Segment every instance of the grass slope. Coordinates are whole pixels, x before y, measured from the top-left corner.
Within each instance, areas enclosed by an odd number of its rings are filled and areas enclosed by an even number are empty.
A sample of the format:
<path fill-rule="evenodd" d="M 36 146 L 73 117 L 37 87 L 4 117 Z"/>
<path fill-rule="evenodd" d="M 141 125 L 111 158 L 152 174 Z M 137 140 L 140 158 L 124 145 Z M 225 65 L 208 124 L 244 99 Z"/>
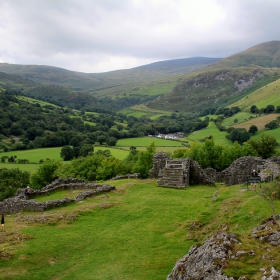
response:
<path fill-rule="evenodd" d="M 244 97 L 238 101 L 234 103 L 229 106 L 230 107 L 238 106 L 242 111 L 250 112 L 250 109 L 252 105 L 256 105 L 259 109 L 268 107 L 266 106 L 269 105 L 274 105 L 275 107 L 280 106 L 280 79 L 277 80 L 273 82 L 272 82 L 248 95 L 248 96 Z"/>
<path fill-rule="evenodd" d="M 224 229 L 238 234 L 243 243 L 237 250 L 254 249 L 257 255 L 250 257 L 250 265 L 242 257 L 238 260 L 230 260 L 227 266 L 228 273 L 242 274 L 251 279 L 260 279 L 259 267 L 266 267 L 270 264 L 268 259 L 260 259 L 268 245 L 264 243 L 258 243 L 249 237 L 253 227 L 257 225 L 270 215 L 270 207 L 253 192 L 240 192 L 240 186 L 226 187 L 193 186 L 183 190 L 156 187 L 156 182 L 152 180 L 123 180 L 109 182 L 116 185 L 117 191 L 85 200 L 85 201 L 41 213 L 25 213 L 6 216 L 6 228 L 10 238 L 10 242 L 0 243 L 0 251 L 8 252 L 15 256 L 10 260 L 1 259 L 0 274 L 4 279 L 18 280 L 25 279 L 33 280 L 42 279 L 120 279 L 124 280 L 165 279 L 172 269 L 176 261 L 188 252 L 189 248 L 196 243 L 203 241 L 206 235 L 210 235 L 219 230 Z M 280 258 L 277 249 L 269 246 L 270 253 L 275 259 L 273 266 L 279 270 Z M 219 195 L 216 201 L 212 203 L 212 195 L 219 190 Z M 30 239 L 19 243 L 16 238 L 17 234 L 21 234 L 21 240 Z M 65 192 L 59 192 L 54 198 L 65 196 Z M 280 212 L 280 202 L 276 201 L 276 211 Z M 78 217 L 74 221 L 60 217 Z M 46 223 L 39 222 L 45 220 L 50 221 Z"/>

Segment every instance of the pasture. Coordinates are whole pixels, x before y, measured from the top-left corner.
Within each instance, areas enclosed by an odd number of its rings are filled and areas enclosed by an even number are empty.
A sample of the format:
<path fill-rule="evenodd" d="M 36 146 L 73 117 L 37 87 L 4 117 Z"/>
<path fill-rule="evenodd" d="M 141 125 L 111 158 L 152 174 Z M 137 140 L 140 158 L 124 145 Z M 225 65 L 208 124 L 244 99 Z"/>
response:
<path fill-rule="evenodd" d="M 154 142 L 156 147 L 173 147 L 171 146 L 178 147 L 182 147 L 184 143 L 178 140 L 173 140 L 165 139 L 154 137 L 139 137 L 137 138 L 131 138 L 121 139 L 118 141 L 116 146 L 119 147 L 129 147 L 133 146 L 138 147 L 145 147 L 149 146 L 152 142 Z"/>
<path fill-rule="evenodd" d="M 187 136 L 187 140 L 190 142 L 203 142 L 207 137 L 212 136 L 215 142 L 215 144 L 222 145 L 231 145 L 232 143 L 230 140 L 225 137 L 227 134 L 227 132 L 222 131 L 219 131 L 215 124 L 212 122 L 210 122 L 207 128 L 197 131 L 194 132 Z"/>
<path fill-rule="evenodd" d="M 258 130 L 264 130 L 266 124 L 276 119 L 280 114 L 279 114 L 273 113 L 275 114 L 269 114 L 254 118 L 248 120 L 241 123 L 239 122 L 238 124 L 232 125 L 231 126 L 235 128 L 244 128 L 248 131 L 251 126 L 252 125 L 256 125 L 258 128 Z M 238 118 L 238 117 L 239 116 L 235 117 Z"/>
<path fill-rule="evenodd" d="M 135 280 L 150 279 L 157 280 L 166 279 L 178 259 L 183 257 L 194 244 L 201 243 L 204 238 L 227 226 L 227 231 L 239 234 L 239 239 L 243 241 L 237 250 L 245 250 L 254 249 L 255 255 L 250 257 L 250 270 L 249 275 L 243 258 L 236 260 L 228 260 L 226 269 L 231 273 L 242 273 L 251 279 L 260 279 L 260 267 L 266 267 L 270 261 L 266 259 L 260 259 L 267 245 L 253 240 L 250 236 L 252 229 L 270 215 L 270 206 L 252 191 L 240 192 L 240 186 L 225 187 L 221 186 L 214 187 L 195 185 L 182 190 L 157 187 L 155 180 L 130 180 L 109 181 L 105 183 L 116 185 L 116 191 L 93 197 L 81 202 L 39 213 L 28 212 L 6 216 L 6 229 L 12 240 L 0 243 L 0 251 L 7 252 L 14 257 L 9 260 L 1 259 L 0 273 L 3 279 L 17 280 L 26 279 L 32 280 L 43 279 L 110 279 Z M 64 197 L 73 197 L 73 191 L 52 193 L 48 198 L 57 199 Z M 275 258 L 274 267 L 279 270 L 280 258 L 277 247 L 270 249 L 270 253 Z M 212 195 L 218 191 L 219 195 L 216 201 L 212 203 Z M 280 202 L 276 201 L 276 211 L 280 212 Z M 190 229 L 193 224 L 200 225 L 194 230 Z M 37 200 L 44 201 L 43 196 Z M 21 241 L 16 241 L 19 235 Z"/>

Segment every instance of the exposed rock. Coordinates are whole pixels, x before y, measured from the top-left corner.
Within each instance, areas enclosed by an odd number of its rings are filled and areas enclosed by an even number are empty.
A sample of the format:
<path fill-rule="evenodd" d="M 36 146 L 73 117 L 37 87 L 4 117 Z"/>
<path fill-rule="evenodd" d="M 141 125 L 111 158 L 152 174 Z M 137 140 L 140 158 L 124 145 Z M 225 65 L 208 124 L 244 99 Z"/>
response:
<path fill-rule="evenodd" d="M 254 238 L 261 241 L 266 242 L 274 246 L 280 246 L 280 230 L 279 225 L 275 223 L 275 221 L 271 218 L 268 220 L 263 224 L 253 229 L 252 236 Z M 276 218 L 276 220 L 280 220 L 280 216 L 279 214 Z"/>
<path fill-rule="evenodd" d="M 212 280 L 235 280 L 231 277 L 228 277 L 222 273 L 223 266 L 226 264 L 226 260 L 232 257 L 231 247 L 232 249 L 236 244 L 241 243 L 236 239 L 236 235 L 232 233 L 223 233 L 218 233 L 209 238 L 200 246 L 192 246 L 187 255 L 178 261 L 170 274 L 168 275 L 167 280 L 193 280 L 197 279 Z"/>

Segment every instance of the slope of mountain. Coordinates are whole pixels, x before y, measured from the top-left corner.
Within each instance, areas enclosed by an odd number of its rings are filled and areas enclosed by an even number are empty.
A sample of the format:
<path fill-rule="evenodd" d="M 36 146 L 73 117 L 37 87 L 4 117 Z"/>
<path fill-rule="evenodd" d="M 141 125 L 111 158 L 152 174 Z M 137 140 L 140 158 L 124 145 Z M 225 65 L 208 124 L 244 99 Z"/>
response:
<path fill-rule="evenodd" d="M 216 58 L 197 57 L 193 58 L 189 58 L 172 60 L 158 62 L 130 69 L 113 71 L 102 73 L 84 73 L 66 70 L 61 68 L 48 66 L 30 65 L 18 65 L 14 64 L 0 63 L 0 71 L 10 74 L 16 74 L 40 84 L 58 84 L 72 90 L 98 94 L 98 91 L 102 91 L 102 96 L 104 96 L 104 89 L 110 89 L 109 93 L 119 92 L 119 87 L 122 90 L 129 90 L 135 86 L 139 86 L 143 83 L 147 83 L 151 81 L 163 78 L 186 73 L 203 67 L 220 60 L 222 58 Z"/>
<path fill-rule="evenodd" d="M 256 65 L 261 66 L 267 68 L 271 68 L 275 67 L 280 68 L 280 41 L 271 41 L 256 45 L 242 52 L 235 54 L 224 59 L 214 64 L 213 66 L 218 67 L 238 67 L 252 65 Z"/>
<path fill-rule="evenodd" d="M 237 54 L 206 67 L 200 70 L 189 73 L 184 76 L 183 81 L 175 86 L 171 92 L 160 96 L 146 104 L 149 108 L 176 111 L 198 112 L 207 108 L 225 107 L 247 95 L 253 91 L 280 78 L 280 68 L 275 67 L 280 59 L 280 41 L 272 41 L 255 46 L 241 53 Z"/>

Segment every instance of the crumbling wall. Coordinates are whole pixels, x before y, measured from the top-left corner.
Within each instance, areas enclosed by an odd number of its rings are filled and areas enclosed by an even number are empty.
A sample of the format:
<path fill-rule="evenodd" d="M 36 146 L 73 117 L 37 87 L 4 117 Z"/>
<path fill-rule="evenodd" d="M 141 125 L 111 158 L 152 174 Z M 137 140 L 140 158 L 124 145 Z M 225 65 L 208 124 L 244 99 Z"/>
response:
<path fill-rule="evenodd" d="M 165 167 L 166 163 L 167 160 L 171 160 L 172 158 L 167 154 L 163 152 L 159 152 L 155 154 L 153 158 L 153 166 L 150 170 L 149 173 L 149 178 L 158 178 L 158 175 L 161 170 Z"/>
<path fill-rule="evenodd" d="M 24 199 L 24 189 L 19 190 L 15 196 L 4 200 L 0 202 L 0 213 L 16 213 L 22 211 L 43 211 L 64 205 L 68 204 L 72 202 L 79 201 L 88 197 L 96 195 L 103 192 L 108 192 L 116 189 L 115 187 L 110 185 L 105 184 L 89 183 L 79 179 L 75 178 L 61 178 L 54 181 L 50 184 L 46 186 L 39 190 L 30 189 L 30 197 L 31 199 L 27 200 Z M 74 190 L 77 189 L 83 189 L 88 191 L 83 192 L 78 195 L 73 199 L 65 198 L 59 200 L 55 200 L 43 202 L 38 202 L 34 200 L 32 198 L 59 190 Z"/>

